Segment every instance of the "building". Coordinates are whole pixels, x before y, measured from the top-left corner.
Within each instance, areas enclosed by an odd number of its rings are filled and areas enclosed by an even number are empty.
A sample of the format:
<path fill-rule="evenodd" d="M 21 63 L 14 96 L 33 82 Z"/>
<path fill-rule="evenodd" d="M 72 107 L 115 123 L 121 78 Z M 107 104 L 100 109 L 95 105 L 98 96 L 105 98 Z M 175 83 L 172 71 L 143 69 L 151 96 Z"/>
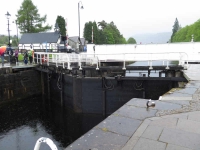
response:
<path fill-rule="evenodd" d="M 19 42 L 19 49 L 21 50 L 25 49 L 29 49 L 31 48 L 35 50 L 36 51 L 46 51 L 57 52 L 61 49 L 65 49 L 64 42 L 63 40 L 62 42 L 62 37 L 58 31 L 56 31 L 54 32 L 34 33 L 24 33 L 21 38 Z M 67 45 L 72 46 L 70 47 L 78 52 L 80 47 L 80 51 L 83 51 L 84 47 L 86 44 L 85 39 L 83 38 L 81 38 L 81 44 L 80 44 L 79 43 L 78 36 L 73 36 L 75 37 L 69 37 L 68 40 L 68 44 L 66 41 L 66 47 Z"/>

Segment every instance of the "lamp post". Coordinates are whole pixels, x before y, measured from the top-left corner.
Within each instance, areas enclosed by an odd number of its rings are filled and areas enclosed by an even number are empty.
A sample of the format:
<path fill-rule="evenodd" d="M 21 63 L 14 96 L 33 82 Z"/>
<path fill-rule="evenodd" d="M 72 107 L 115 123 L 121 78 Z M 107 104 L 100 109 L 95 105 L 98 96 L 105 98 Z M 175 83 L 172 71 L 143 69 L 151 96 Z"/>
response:
<path fill-rule="evenodd" d="M 9 41 L 8 46 L 11 47 L 10 39 L 10 35 L 9 24 L 9 19 L 11 15 L 10 15 L 8 11 L 7 10 L 7 14 L 4 14 L 7 16 L 8 24 L 8 33 Z"/>
<path fill-rule="evenodd" d="M 79 41 L 81 44 L 80 35 L 80 8 L 83 9 L 83 5 L 81 1 L 79 1 L 78 4 L 78 15 L 79 29 Z M 79 5 L 81 2 L 81 8 Z M 79 48 L 80 48 L 80 47 L 79 46 Z"/>
<path fill-rule="evenodd" d="M 16 24 L 17 36 L 17 46 L 19 43 L 18 34 L 18 30 L 17 21 L 18 20 L 16 20 L 12 22 Z"/>
<path fill-rule="evenodd" d="M 191 42 L 194 42 L 194 35 L 192 33 L 191 37 L 192 36 Z"/>

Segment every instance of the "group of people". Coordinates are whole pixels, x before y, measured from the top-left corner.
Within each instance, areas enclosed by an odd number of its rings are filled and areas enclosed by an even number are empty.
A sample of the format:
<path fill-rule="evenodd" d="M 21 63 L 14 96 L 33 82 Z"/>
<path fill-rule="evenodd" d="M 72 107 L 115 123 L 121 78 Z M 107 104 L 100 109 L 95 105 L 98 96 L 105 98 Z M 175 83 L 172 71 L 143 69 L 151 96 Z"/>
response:
<path fill-rule="evenodd" d="M 10 59 L 14 56 L 16 64 L 17 66 L 19 63 L 19 58 L 18 60 L 19 54 L 19 49 L 15 49 L 13 53 L 13 50 L 10 48 L 6 48 L 6 51 L 5 51 L 0 54 L 1 58 L 2 68 L 4 65 L 4 59 L 5 53 L 9 55 L 8 56 L 9 60 L 8 60 L 11 64 L 11 60 L 13 59 Z M 30 51 L 26 50 L 24 51 L 23 55 L 24 59 L 22 60 L 24 60 L 24 64 L 27 65 L 29 60 L 30 65 L 31 64 L 33 63 L 34 55 L 34 50 L 32 49 L 28 50 Z"/>
<path fill-rule="evenodd" d="M 22 60 L 24 60 L 24 64 L 27 65 L 28 64 L 28 60 L 31 65 L 33 62 L 34 54 L 34 50 L 30 49 L 29 51 L 25 50 L 23 54 L 24 59 Z M 18 57 L 19 51 L 17 48 L 14 53 L 16 64 L 17 66 L 18 64 Z"/>
<path fill-rule="evenodd" d="M 24 57 L 24 62 L 27 66 L 28 62 L 28 60 L 31 65 L 33 62 L 34 54 L 34 50 L 30 49 L 32 50 L 27 51 L 26 49 L 23 55 Z"/>

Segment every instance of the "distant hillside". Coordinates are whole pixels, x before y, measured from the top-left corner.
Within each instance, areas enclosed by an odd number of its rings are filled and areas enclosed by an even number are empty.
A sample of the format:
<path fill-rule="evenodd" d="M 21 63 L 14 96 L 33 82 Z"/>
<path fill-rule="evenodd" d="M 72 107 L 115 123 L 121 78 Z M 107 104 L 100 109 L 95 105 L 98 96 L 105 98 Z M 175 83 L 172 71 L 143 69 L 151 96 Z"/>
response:
<path fill-rule="evenodd" d="M 142 44 L 157 43 L 167 43 L 171 37 L 172 33 L 173 32 L 161 32 L 163 33 L 151 34 L 137 34 L 132 37 L 136 40 L 137 44 L 143 43 Z"/>

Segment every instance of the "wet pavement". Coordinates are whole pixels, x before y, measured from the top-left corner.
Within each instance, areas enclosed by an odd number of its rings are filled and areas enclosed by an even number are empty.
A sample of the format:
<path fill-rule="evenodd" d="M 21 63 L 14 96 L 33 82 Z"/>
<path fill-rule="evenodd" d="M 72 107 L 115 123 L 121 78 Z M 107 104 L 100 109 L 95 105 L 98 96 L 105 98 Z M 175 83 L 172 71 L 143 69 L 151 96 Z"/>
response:
<path fill-rule="evenodd" d="M 196 150 L 200 148 L 200 116 L 200 68 L 200 64 L 189 64 L 189 68 L 185 71 L 185 75 L 188 80 L 188 84 L 182 83 L 183 88 L 175 88 L 171 90 L 165 94 L 161 96 L 159 100 L 155 101 L 156 104 L 155 107 L 151 107 L 147 108 L 146 105 L 147 99 L 143 99 L 133 98 L 123 106 L 103 121 L 66 148 L 66 150 L 82 150 L 86 149 L 95 150 Z"/>
<path fill-rule="evenodd" d="M 29 68 L 27 67 L 31 68 L 29 67 L 34 67 L 38 65 L 39 64 L 34 63 L 30 64 L 31 63 L 25 64 L 22 62 L 18 62 L 18 64 L 13 63 L 9 64 L 11 63 L 4 63 L 4 65 L 3 67 L 1 62 L 0 64 L 0 68 L 7 68 L 11 67 L 15 69 L 20 68 Z"/>

